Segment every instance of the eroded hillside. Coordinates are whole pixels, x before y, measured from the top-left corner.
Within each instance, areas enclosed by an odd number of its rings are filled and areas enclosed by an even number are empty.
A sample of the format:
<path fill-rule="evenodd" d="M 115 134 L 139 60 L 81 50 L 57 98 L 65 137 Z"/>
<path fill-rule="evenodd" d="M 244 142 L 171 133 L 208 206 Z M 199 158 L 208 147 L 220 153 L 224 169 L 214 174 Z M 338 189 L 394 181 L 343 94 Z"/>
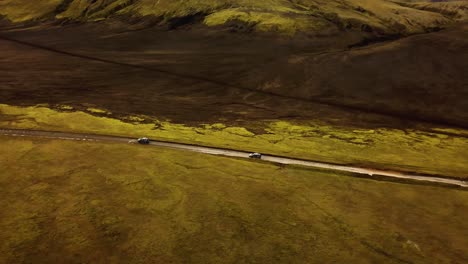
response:
<path fill-rule="evenodd" d="M 0 14 L 10 21 L 17 22 L 52 20 L 69 21 L 97 21 L 113 17 L 117 17 L 129 23 L 140 23 L 144 21 L 146 25 L 167 25 L 172 28 L 191 23 L 197 23 L 213 27 L 226 27 L 238 31 L 257 31 L 278 32 L 289 35 L 300 33 L 311 35 L 332 34 L 341 31 L 354 30 L 366 33 L 387 34 L 406 34 L 424 32 L 447 24 L 464 15 L 456 10 L 466 8 L 466 2 L 446 3 L 417 3 L 399 2 L 384 0 L 293 0 L 289 1 L 283 0 L 252 1 L 242 0 L 186 0 L 182 1 L 164 0 L 98 0 L 94 1 L 84 0 L 46 0 L 42 1 L 18 0 L 5 0 L 0 3 Z"/>

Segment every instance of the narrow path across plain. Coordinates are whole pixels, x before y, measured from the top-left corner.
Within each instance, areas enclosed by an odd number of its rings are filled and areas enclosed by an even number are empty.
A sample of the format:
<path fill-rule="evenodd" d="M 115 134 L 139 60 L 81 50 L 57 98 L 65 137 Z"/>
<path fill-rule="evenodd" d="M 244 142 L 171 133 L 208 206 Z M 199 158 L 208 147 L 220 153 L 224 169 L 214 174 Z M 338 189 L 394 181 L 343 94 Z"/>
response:
<path fill-rule="evenodd" d="M 341 165 L 290 158 L 271 155 L 263 155 L 261 160 L 280 164 L 293 165 L 299 165 L 307 167 L 327 169 L 339 171 L 348 172 L 359 174 L 369 177 L 380 176 L 397 179 L 436 183 L 468 188 L 468 182 L 466 181 L 440 177 L 409 174 L 402 172 L 390 171 Z M 0 129 L 0 136 L 29 137 L 33 137 L 68 140 L 97 142 L 102 141 L 126 143 L 134 143 L 137 141 L 133 138 L 129 138 L 114 136 L 98 135 L 79 133 L 63 132 L 28 130 L 6 129 Z M 150 146 L 164 147 L 221 156 L 244 158 L 249 158 L 250 152 L 232 150 L 194 145 L 177 143 L 151 140 Z"/>

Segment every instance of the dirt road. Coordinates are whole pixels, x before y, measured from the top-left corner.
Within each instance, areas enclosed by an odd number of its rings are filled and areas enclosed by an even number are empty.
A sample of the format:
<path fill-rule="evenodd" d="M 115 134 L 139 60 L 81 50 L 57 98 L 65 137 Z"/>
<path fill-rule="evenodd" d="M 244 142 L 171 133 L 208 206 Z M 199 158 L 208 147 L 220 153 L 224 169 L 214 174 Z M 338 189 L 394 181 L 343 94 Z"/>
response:
<path fill-rule="evenodd" d="M 386 177 L 391 178 L 425 182 L 438 183 L 468 188 L 468 182 L 460 180 L 431 176 L 408 174 L 403 172 L 389 171 L 333 164 L 282 157 L 270 155 L 263 155 L 261 160 L 276 163 L 290 165 L 299 165 L 307 167 L 328 169 L 332 170 L 355 173 L 371 177 L 379 176 L 379 178 Z M 126 143 L 135 143 L 135 138 L 129 138 L 113 136 L 98 135 L 75 133 L 46 131 L 24 130 L 4 129 L 0 129 L 0 136 L 30 137 L 35 137 L 55 139 L 82 141 L 102 141 Z M 164 147 L 207 154 L 241 158 L 249 158 L 250 152 L 244 151 L 240 151 L 209 147 L 152 140 L 149 146 Z"/>

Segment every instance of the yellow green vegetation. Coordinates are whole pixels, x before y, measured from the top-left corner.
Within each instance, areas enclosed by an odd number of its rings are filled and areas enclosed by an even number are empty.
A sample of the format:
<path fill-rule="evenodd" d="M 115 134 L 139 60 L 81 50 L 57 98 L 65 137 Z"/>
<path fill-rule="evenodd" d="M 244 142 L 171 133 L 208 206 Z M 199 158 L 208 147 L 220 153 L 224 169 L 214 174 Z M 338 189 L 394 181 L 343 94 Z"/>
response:
<path fill-rule="evenodd" d="M 167 149 L 124 144 L 96 143 L 35 139 L 14 139 L 0 136 L 0 205 L 2 209 L 0 220 L 0 263 L 62 262 L 69 263 L 355 263 L 462 263 L 467 259 L 468 237 L 468 192 L 438 187 L 376 181 L 351 177 L 326 171 L 306 170 L 293 167 L 279 167 L 272 164 L 184 152 Z"/>
<path fill-rule="evenodd" d="M 15 22 L 54 17 L 58 19 L 87 20 L 93 21 L 101 20 L 113 15 L 121 15 L 137 17 L 152 16 L 163 17 L 165 21 L 175 18 L 202 14 L 206 17 L 204 23 L 210 26 L 223 25 L 227 22 L 234 20 L 252 24 L 254 29 L 258 31 L 277 31 L 288 34 L 299 32 L 314 33 L 332 27 L 359 28 L 363 25 L 370 26 L 384 32 L 393 33 L 412 33 L 425 31 L 427 27 L 439 26 L 450 21 L 444 15 L 437 13 L 439 9 L 423 10 L 389 0 L 347 0 L 343 1 L 335 0 L 297 0 L 293 1 L 277 0 L 260 1 L 240 0 L 141 0 L 137 1 L 123 0 L 114 1 L 100 0 L 93 1 L 77 0 L 43 0 L 39 2 L 27 0 L 3 0 L 0 4 L 0 14 Z"/>
<path fill-rule="evenodd" d="M 416 2 L 407 6 L 419 9 L 429 11 L 438 12 L 450 17 L 454 17 L 455 19 L 462 20 L 466 20 L 468 17 L 468 1 L 461 1 L 439 2 L 432 2 L 414 1 Z"/>
<path fill-rule="evenodd" d="M 0 128 L 8 128 L 53 130 L 137 137 L 146 136 L 160 140 L 261 152 L 300 158 L 343 164 L 350 164 L 385 169 L 391 169 L 464 178 L 468 177 L 467 151 L 468 141 L 464 136 L 452 136 L 409 129 L 403 130 L 383 128 L 369 129 L 362 129 L 325 125 L 318 122 L 311 122 L 292 123 L 279 120 L 251 123 L 244 127 L 232 126 L 225 124 L 208 124 L 197 126 L 190 126 L 157 120 L 153 117 L 143 116 L 126 117 L 122 120 L 93 115 L 79 111 L 69 112 L 61 112 L 45 107 L 18 107 L 0 104 Z"/>
<path fill-rule="evenodd" d="M 128 5 L 131 1 L 127 0 L 107 1 L 94 1 L 92 4 L 88 1 L 78 0 L 73 1 L 69 1 L 70 3 L 65 9 L 64 7 L 64 12 L 57 14 L 57 18 L 78 19 L 88 19 L 92 20 L 105 18 L 106 16 L 110 15 L 115 11 Z"/>
<path fill-rule="evenodd" d="M 328 26 L 326 22 L 316 18 L 315 20 L 307 16 L 302 15 L 302 16 L 288 14 L 284 15 L 278 15 L 278 13 L 274 13 L 267 11 L 254 11 L 238 9 L 228 9 L 212 14 L 205 19 L 205 25 L 212 26 L 223 25 L 230 21 L 236 20 L 241 21 L 249 25 L 253 26 L 260 31 L 271 31 L 273 30 L 292 35 L 298 32 L 317 31 Z"/>
<path fill-rule="evenodd" d="M 10 0 L 2 0 L 0 3 L 0 14 L 5 16 L 12 21 L 19 22 L 39 19 L 45 15 L 53 12 L 56 8 L 63 0 L 44 0 L 40 1 Z"/>
<path fill-rule="evenodd" d="M 210 26 L 217 25 L 221 25 L 231 20 L 238 20 L 257 25 L 256 29 L 260 31 L 268 31 L 275 29 L 286 33 L 293 34 L 297 32 L 317 32 L 328 27 L 332 24 L 337 24 L 343 27 L 361 27 L 365 25 L 384 31 L 391 32 L 403 32 L 412 33 L 424 31 L 424 27 L 420 25 L 431 26 L 437 26 L 448 22 L 446 18 L 439 14 L 426 12 L 402 6 L 396 2 L 375 0 L 369 1 L 356 0 L 340 1 L 331 1 L 327 0 L 317 1 L 312 1 L 259 1 L 254 5 L 246 9 L 244 4 L 240 4 L 241 8 L 231 8 L 219 11 L 212 14 L 206 18 L 205 23 Z"/>

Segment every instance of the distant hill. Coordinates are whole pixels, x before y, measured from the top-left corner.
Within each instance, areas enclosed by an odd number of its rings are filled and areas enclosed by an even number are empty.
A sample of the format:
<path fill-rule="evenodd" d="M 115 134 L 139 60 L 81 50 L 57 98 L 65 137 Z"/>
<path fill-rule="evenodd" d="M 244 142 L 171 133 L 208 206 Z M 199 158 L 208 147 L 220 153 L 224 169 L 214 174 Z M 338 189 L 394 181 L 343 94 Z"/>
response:
<path fill-rule="evenodd" d="M 468 19 L 468 1 L 439 1 L 425 2 L 419 1 L 408 5 L 408 7 L 415 8 L 426 11 L 437 12 L 449 17 L 459 20 L 464 20 Z"/>
<path fill-rule="evenodd" d="M 161 25 L 175 28 L 189 24 L 200 24 L 212 27 L 228 28 L 235 31 L 254 32 L 275 32 L 287 35 L 303 34 L 310 35 L 325 35 L 343 31 L 361 31 L 365 33 L 386 34 L 408 34 L 424 32 L 444 26 L 454 20 L 466 17 L 467 2 L 451 2 L 435 3 L 407 1 L 399 2 L 387 0 L 266 0 L 259 1 L 241 0 L 118 0 L 111 1 L 107 0 L 44 0 L 40 1 L 22 0 L 1 0 L 0 5 L 0 15 L 12 22 L 37 22 L 49 20 L 86 22 L 91 21 L 98 21 L 110 18 L 117 18 L 130 23 L 142 23 L 147 26 Z"/>

